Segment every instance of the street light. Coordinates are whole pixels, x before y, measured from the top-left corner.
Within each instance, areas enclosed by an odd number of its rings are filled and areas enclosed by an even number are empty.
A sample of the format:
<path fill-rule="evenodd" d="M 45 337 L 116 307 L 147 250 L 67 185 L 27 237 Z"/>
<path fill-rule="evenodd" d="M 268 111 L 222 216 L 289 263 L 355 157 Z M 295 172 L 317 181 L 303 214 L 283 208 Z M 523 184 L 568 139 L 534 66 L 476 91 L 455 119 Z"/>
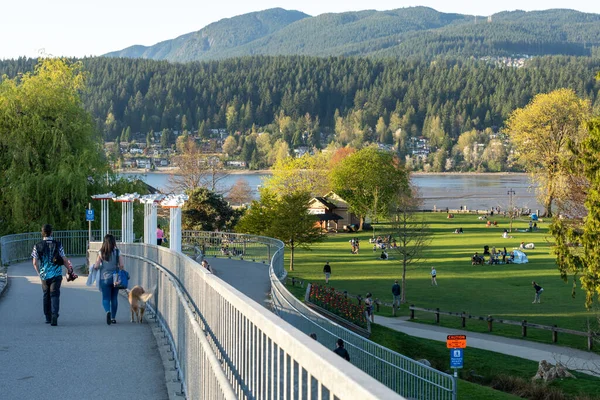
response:
<path fill-rule="evenodd" d="M 513 195 L 515 195 L 515 191 L 511 188 L 512 189 L 509 189 L 507 193 L 509 196 L 509 204 L 510 228 L 510 232 L 512 232 L 512 226 L 514 214 L 513 203 Z"/>

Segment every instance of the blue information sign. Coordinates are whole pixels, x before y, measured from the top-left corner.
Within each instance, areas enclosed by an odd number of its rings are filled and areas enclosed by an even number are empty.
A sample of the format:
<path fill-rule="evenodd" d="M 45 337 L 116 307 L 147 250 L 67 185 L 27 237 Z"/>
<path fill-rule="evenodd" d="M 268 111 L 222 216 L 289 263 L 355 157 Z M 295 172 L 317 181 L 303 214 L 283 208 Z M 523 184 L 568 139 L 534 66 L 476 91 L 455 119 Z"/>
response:
<path fill-rule="evenodd" d="M 460 349 L 450 349 L 450 367 L 453 368 L 463 368 L 463 349 L 458 348 Z"/>
<path fill-rule="evenodd" d="M 86 209 L 86 221 L 94 221 L 94 210 L 92 209 Z"/>

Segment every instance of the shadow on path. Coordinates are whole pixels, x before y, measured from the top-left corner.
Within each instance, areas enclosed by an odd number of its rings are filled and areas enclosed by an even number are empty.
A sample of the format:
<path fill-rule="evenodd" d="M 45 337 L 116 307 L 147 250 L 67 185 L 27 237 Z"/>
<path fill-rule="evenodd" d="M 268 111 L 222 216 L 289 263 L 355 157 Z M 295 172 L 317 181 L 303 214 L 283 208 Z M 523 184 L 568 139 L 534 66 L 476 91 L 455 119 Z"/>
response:
<path fill-rule="evenodd" d="M 9 286 L 0 301 L 0 398 L 4 400 L 39 399 L 168 399 L 163 365 L 151 328 L 148 324 L 131 324 L 129 320 L 127 299 L 120 297 L 116 325 L 107 326 L 99 291 L 94 287 L 85 286 L 86 277 L 81 276 L 72 283 L 63 278 L 60 300 L 60 316 L 56 328 L 46 324 L 42 309 L 42 292 L 40 278 L 36 274 L 30 261 L 9 266 Z M 73 265 L 80 265 L 86 262 L 82 259 L 73 259 Z"/>

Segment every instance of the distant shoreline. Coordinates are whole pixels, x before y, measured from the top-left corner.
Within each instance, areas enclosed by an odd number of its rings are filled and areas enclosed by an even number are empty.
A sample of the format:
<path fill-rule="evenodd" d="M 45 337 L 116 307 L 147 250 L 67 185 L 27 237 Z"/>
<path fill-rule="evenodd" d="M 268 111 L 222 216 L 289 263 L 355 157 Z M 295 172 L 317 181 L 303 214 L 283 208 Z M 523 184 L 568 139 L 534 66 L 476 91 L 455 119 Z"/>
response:
<path fill-rule="evenodd" d="M 138 168 L 134 169 L 118 169 L 114 170 L 115 173 L 124 174 L 129 174 L 142 175 L 150 173 L 155 174 L 176 174 L 180 170 L 176 167 L 159 167 L 154 170 L 147 170 Z M 272 170 L 256 170 L 237 169 L 233 170 L 223 170 L 227 173 L 233 175 L 245 175 L 272 174 Z"/>
<path fill-rule="evenodd" d="M 424 175 L 429 176 L 436 176 L 434 175 L 445 176 L 459 175 L 466 176 L 522 176 L 528 174 L 524 172 L 427 172 L 418 171 L 410 173 L 413 176 L 420 176 Z M 121 174 L 123 173 L 128 174 L 142 175 L 150 173 L 155 174 L 175 174 L 179 171 L 177 167 L 159 167 L 154 170 L 149 171 L 141 168 L 131 169 L 117 169 L 113 172 Z M 269 175 L 273 173 L 273 171 L 268 169 L 255 170 L 241 169 L 237 169 L 233 170 L 225 170 L 227 174 L 236 175 Z"/>

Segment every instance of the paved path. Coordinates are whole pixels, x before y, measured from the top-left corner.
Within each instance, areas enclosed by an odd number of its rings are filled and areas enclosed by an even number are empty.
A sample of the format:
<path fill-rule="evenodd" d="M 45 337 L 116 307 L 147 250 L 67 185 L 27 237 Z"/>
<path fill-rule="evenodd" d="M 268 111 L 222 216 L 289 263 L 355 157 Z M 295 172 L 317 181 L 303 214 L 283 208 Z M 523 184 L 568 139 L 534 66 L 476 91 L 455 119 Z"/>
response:
<path fill-rule="evenodd" d="M 456 334 L 467 335 L 467 346 L 496 352 L 535 361 L 547 360 L 552 363 L 559 361 L 566 365 L 569 369 L 576 370 L 594 375 L 590 370 L 595 371 L 596 376 L 600 376 L 600 355 L 593 353 L 560 346 L 539 343 L 530 341 L 508 338 L 487 334 L 478 333 L 416 323 L 408 321 L 407 317 L 401 318 L 393 318 L 376 316 L 376 323 L 412 336 L 446 342 L 447 335 Z"/>
<path fill-rule="evenodd" d="M 45 319 L 42 310 L 42 292 L 40 282 L 30 261 L 9 266 L 9 286 L 0 300 L 0 399 L 5 400 L 42 399 L 100 399 L 168 399 L 163 365 L 150 326 L 146 324 L 131 324 L 127 315 L 128 309 L 127 300 L 121 297 L 116 325 L 107 326 L 99 292 L 95 288 L 85 287 L 85 276 L 68 283 L 64 278 L 61 290 L 60 316 L 56 328 L 44 323 Z M 73 259 L 74 266 L 85 263 L 82 259 Z"/>
<path fill-rule="evenodd" d="M 213 269 L 215 275 L 233 287 L 263 306 L 268 307 L 266 303 L 270 292 L 269 265 L 265 264 L 239 260 L 212 257 L 208 256 L 206 259 Z"/>

